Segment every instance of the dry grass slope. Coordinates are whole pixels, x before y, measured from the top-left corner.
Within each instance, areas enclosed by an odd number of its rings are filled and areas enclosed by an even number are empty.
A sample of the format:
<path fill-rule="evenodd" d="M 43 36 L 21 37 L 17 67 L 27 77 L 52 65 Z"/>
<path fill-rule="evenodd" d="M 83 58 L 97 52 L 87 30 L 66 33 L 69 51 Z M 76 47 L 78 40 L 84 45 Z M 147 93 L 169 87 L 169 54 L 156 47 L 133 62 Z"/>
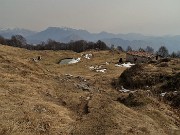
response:
<path fill-rule="evenodd" d="M 145 92 L 139 92 L 138 101 L 142 101 L 140 95 L 143 93 L 147 102 L 141 106 L 126 106 L 120 102 L 122 98 L 126 99 L 130 94 L 120 92 L 114 89 L 111 84 L 113 78 L 118 78 L 119 76 L 126 68 L 122 67 L 115 67 L 114 65 L 120 57 L 126 58 L 124 53 L 117 54 L 117 52 L 113 53 L 108 51 L 95 51 L 83 52 L 85 53 L 93 53 L 93 58 L 89 60 L 84 58 L 78 63 L 71 65 L 61 65 L 57 64 L 60 59 L 71 57 L 79 58 L 82 53 L 80 54 L 69 51 L 32 51 L 0 45 L 0 113 L 0 135 L 66 135 L 70 134 L 79 135 L 127 135 L 132 135 L 136 134 L 145 135 L 161 135 L 178 134 L 180 129 L 179 128 L 180 123 L 178 115 L 173 112 L 169 106 L 159 101 L 150 94 Z M 99 73 L 89 70 L 89 66 L 102 65 L 107 69 L 107 73 Z M 41 55 L 42 60 L 36 62 L 31 59 Z M 107 61 L 110 65 L 105 65 Z"/>

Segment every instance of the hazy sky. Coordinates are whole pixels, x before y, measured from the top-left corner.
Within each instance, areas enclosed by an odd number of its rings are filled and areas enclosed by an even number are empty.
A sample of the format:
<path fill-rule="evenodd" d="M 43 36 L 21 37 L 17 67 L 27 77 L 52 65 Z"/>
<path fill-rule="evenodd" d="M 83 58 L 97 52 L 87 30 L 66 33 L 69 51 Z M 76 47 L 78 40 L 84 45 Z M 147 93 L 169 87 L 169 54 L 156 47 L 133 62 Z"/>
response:
<path fill-rule="evenodd" d="M 0 27 L 7 28 L 12 28 L 17 27 L 22 28 L 26 28 L 38 31 L 42 30 L 50 26 L 54 26 L 61 27 L 63 26 L 80 29 L 85 29 L 91 32 L 98 32 L 105 31 L 115 33 L 130 33 L 134 32 L 138 33 L 160 35 L 168 34 L 171 35 L 180 34 L 180 0 L 0 0 Z"/>

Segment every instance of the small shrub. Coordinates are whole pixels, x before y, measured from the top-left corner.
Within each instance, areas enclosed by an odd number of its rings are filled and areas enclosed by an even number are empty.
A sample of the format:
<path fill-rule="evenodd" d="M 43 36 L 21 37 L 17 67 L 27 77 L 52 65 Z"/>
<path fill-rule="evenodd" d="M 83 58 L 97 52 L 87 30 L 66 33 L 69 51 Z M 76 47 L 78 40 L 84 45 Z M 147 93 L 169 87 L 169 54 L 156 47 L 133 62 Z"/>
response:
<path fill-rule="evenodd" d="M 167 91 L 180 91 L 180 73 L 178 73 L 172 76 L 165 80 L 167 81 L 165 83 L 161 88 Z"/>
<path fill-rule="evenodd" d="M 144 95 L 148 93 L 138 92 L 133 92 L 135 93 L 130 93 L 128 96 L 124 97 L 120 97 L 116 100 L 119 101 L 121 103 L 122 103 L 127 106 L 130 107 L 140 107 L 145 105 L 149 103 L 150 101 L 150 99 L 146 96 Z"/>
<path fill-rule="evenodd" d="M 168 63 L 164 62 L 163 62 L 159 64 L 158 67 L 168 67 Z"/>
<path fill-rule="evenodd" d="M 164 58 L 159 60 L 161 61 L 159 62 L 168 62 L 172 59 L 168 58 Z"/>
<path fill-rule="evenodd" d="M 177 93 L 179 94 L 175 95 L 173 99 L 172 100 L 171 106 L 172 105 L 174 107 L 179 108 L 180 106 L 180 93 Z"/>

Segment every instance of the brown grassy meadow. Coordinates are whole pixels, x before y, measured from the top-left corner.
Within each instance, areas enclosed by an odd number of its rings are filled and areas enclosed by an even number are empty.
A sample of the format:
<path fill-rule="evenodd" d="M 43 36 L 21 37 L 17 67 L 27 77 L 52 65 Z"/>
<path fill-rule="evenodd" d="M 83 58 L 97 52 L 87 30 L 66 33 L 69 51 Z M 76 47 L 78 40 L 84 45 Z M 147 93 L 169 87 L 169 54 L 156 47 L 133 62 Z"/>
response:
<path fill-rule="evenodd" d="M 115 67 L 115 63 L 119 60 L 120 56 L 125 59 L 125 53 L 112 52 L 108 51 L 90 51 L 81 53 L 77 53 L 69 51 L 33 51 L 0 45 L 0 135 L 83 135 L 137 135 L 162 135 L 179 134 L 180 127 L 180 122 L 179 115 L 168 105 L 156 98 L 149 92 L 139 90 L 139 91 L 136 95 L 136 101 L 133 100 L 127 104 L 124 104 L 120 101 L 129 94 L 120 92 L 112 86 L 112 80 L 117 79 L 126 68 L 124 67 Z M 84 53 L 92 53 L 93 57 L 89 60 L 82 57 L 79 63 L 68 65 L 62 65 L 58 64 L 60 59 L 72 57 L 76 58 L 80 57 Z M 104 73 L 100 73 L 89 70 L 89 66 L 101 65 L 108 70 Z M 127 106 L 130 104 L 135 102 L 142 102 L 145 104 L 138 106 Z M 39 56 L 43 57 L 42 60 L 36 62 L 31 59 Z"/>

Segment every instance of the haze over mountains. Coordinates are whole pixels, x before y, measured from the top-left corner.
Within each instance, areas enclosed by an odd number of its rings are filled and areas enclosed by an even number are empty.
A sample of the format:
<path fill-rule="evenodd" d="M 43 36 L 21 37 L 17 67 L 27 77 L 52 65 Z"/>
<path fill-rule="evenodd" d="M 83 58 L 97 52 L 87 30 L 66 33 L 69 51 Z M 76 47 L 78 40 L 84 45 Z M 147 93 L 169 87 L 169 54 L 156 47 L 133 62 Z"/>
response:
<path fill-rule="evenodd" d="M 42 41 L 46 41 L 50 39 L 61 42 L 65 42 L 66 43 L 72 41 L 83 40 L 96 42 L 96 41 L 100 40 L 104 41 L 107 45 L 111 46 L 112 44 L 116 46 L 122 46 L 126 50 L 127 46 L 131 46 L 133 49 L 137 49 L 141 47 L 144 48 L 147 46 L 151 46 L 152 47 L 156 50 L 161 46 L 163 45 L 167 47 L 169 51 L 169 52 L 176 51 L 180 50 L 180 35 L 172 36 L 157 36 L 159 37 L 153 36 L 147 36 L 140 34 L 135 33 L 123 34 L 115 34 L 106 32 L 96 33 L 91 33 L 85 30 L 80 30 L 69 28 L 62 27 L 64 28 L 56 27 L 50 27 L 42 31 L 38 32 L 37 32 L 25 29 L 18 29 L 20 28 L 12 29 L 0 29 L 0 35 L 6 38 L 10 38 L 13 35 L 21 35 L 26 38 L 28 43 L 35 44 L 41 43 Z"/>
<path fill-rule="evenodd" d="M 12 29 L 8 28 L 7 29 L 3 28 L 0 28 L 0 35 L 4 37 L 5 38 L 11 38 L 12 35 L 21 35 L 25 37 L 32 35 L 36 33 L 37 33 L 37 32 L 25 29 L 16 28 Z"/>

